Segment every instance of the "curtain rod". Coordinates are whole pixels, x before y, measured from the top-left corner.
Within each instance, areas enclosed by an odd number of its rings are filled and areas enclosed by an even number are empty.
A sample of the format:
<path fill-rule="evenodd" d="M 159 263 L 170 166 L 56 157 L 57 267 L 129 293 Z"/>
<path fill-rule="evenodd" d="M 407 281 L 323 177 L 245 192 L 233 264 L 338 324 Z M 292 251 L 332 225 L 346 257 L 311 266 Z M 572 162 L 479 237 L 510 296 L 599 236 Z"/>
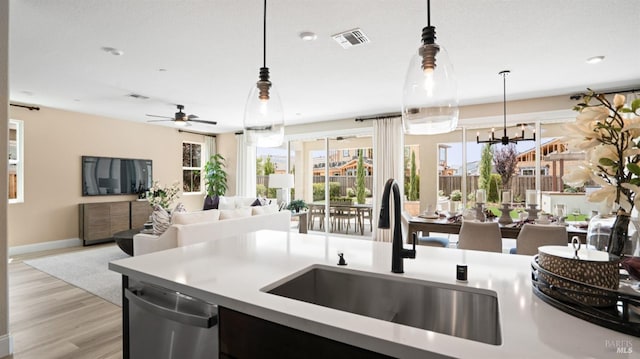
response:
<path fill-rule="evenodd" d="M 31 106 L 18 104 L 10 103 L 10 106 L 20 107 L 21 108 L 25 108 L 31 111 L 35 110 L 38 111 L 40 110 L 40 108 L 35 106 Z"/>
<path fill-rule="evenodd" d="M 395 113 L 390 113 L 377 115 L 365 117 L 360 117 L 355 119 L 356 122 L 362 122 L 370 120 L 377 120 L 389 118 L 401 117 L 401 113 L 399 112 L 393 112 Z"/>
<path fill-rule="evenodd" d="M 597 93 L 605 95 L 618 94 L 631 93 L 635 93 L 640 92 L 640 87 L 637 87 L 633 88 L 623 88 L 616 90 L 605 90 L 606 92 L 593 91 Z M 583 93 L 578 94 L 570 95 L 570 99 L 573 100 L 579 100 L 586 95 Z"/>
<path fill-rule="evenodd" d="M 177 130 L 179 131 L 177 132 L 182 133 L 182 132 L 187 133 L 201 135 L 212 137 L 216 138 L 216 134 L 204 133 L 203 132 L 191 131 L 180 129 Z"/>

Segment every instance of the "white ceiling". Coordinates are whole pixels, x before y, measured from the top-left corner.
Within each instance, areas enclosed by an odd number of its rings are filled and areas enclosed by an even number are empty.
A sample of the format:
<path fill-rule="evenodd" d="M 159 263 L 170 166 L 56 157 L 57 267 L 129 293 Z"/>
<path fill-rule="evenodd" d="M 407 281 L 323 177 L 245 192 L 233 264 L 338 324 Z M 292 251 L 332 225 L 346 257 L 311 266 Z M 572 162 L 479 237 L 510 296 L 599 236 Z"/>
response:
<path fill-rule="evenodd" d="M 176 104 L 185 104 L 185 112 L 199 115 L 201 119 L 218 121 L 218 126 L 194 125 L 190 129 L 219 133 L 241 129 L 245 101 L 250 89 L 257 80 L 262 60 L 262 0 L 10 0 L 10 99 L 14 102 L 32 104 L 141 122 L 149 120 L 144 114 L 173 116 Z M 640 86 L 640 0 L 432 0 L 431 20 L 437 31 L 437 42 L 448 50 L 457 77 L 461 105 L 502 101 L 502 79 L 497 72 L 506 69 L 513 71 L 506 81 L 508 100 L 577 93 L 587 89 L 605 90 Z M 402 85 L 409 60 L 420 44 L 421 29 L 426 25 L 426 0 L 269 0 L 268 5 L 267 36 L 267 65 L 271 70 L 271 79 L 281 96 L 287 125 L 400 111 Z M 357 27 L 370 37 L 372 43 L 344 50 L 330 36 Z M 313 31 L 318 35 L 316 41 L 304 42 L 297 36 L 301 31 Z M 607 56 L 604 62 L 589 66 L 584 60 L 598 55 Z M 102 52 L 101 47 L 111 47 L 124 51 L 121 57 Z M 148 96 L 148 101 L 127 97 L 130 92 Z"/>

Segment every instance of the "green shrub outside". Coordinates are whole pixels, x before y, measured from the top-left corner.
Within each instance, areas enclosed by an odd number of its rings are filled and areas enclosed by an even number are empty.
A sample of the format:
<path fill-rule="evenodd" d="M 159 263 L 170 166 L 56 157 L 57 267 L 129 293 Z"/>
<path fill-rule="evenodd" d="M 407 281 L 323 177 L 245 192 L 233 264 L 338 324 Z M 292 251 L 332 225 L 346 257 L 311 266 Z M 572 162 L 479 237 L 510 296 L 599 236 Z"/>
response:
<path fill-rule="evenodd" d="M 501 183 L 501 176 L 498 174 L 491 174 L 487 194 L 487 201 L 490 202 L 497 203 L 500 201 L 499 192 L 499 188 Z"/>
<path fill-rule="evenodd" d="M 316 201 L 325 200 L 325 183 L 313 183 L 313 200 Z M 340 193 L 340 182 L 329 182 L 330 198 L 339 197 Z"/>
<path fill-rule="evenodd" d="M 459 190 L 455 190 L 451 192 L 450 196 L 450 200 L 455 201 L 461 201 L 462 199 L 462 192 Z"/>
<path fill-rule="evenodd" d="M 261 184 L 257 184 L 256 186 L 256 190 L 257 196 L 269 198 L 276 198 L 277 196 L 277 189 L 275 188 L 271 188 L 267 189 L 265 185 Z"/>

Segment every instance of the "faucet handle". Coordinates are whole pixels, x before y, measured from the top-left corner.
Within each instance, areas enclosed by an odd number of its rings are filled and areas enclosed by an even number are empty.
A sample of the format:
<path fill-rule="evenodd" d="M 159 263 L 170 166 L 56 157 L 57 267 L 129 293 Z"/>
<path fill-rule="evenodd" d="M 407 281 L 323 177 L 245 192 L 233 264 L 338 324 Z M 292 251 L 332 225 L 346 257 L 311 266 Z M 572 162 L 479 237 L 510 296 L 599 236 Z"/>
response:
<path fill-rule="evenodd" d="M 414 231 L 412 234 L 412 249 L 408 250 L 404 250 L 406 251 L 406 258 L 410 258 L 412 259 L 416 258 L 416 245 L 417 235 Z"/>
<path fill-rule="evenodd" d="M 413 232 L 412 235 L 412 249 L 415 253 L 416 247 L 417 236 L 416 232 Z"/>

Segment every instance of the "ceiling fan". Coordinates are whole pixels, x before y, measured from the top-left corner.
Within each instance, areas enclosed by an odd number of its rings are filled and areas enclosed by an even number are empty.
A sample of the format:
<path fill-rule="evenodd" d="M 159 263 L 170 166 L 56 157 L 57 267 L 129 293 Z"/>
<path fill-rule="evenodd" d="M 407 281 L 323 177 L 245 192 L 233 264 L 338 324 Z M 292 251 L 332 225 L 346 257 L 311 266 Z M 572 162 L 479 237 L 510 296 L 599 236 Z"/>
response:
<path fill-rule="evenodd" d="M 149 120 L 146 122 L 153 122 L 174 121 L 176 125 L 191 126 L 190 122 L 195 122 L 207 124 L 212 125 L 216 125 L 217 123 L 216 121 L 212 121 L 200 120 L 197 115 L 190 114 L 188 115 L 182 111 L 184 109 L 184 105 L 177 105 L 178 112 L 174 113 L 174 117 L 162 116 L 147 114 L 146 116 L 152 117 L 165 118 L 165 120 Z"/>

